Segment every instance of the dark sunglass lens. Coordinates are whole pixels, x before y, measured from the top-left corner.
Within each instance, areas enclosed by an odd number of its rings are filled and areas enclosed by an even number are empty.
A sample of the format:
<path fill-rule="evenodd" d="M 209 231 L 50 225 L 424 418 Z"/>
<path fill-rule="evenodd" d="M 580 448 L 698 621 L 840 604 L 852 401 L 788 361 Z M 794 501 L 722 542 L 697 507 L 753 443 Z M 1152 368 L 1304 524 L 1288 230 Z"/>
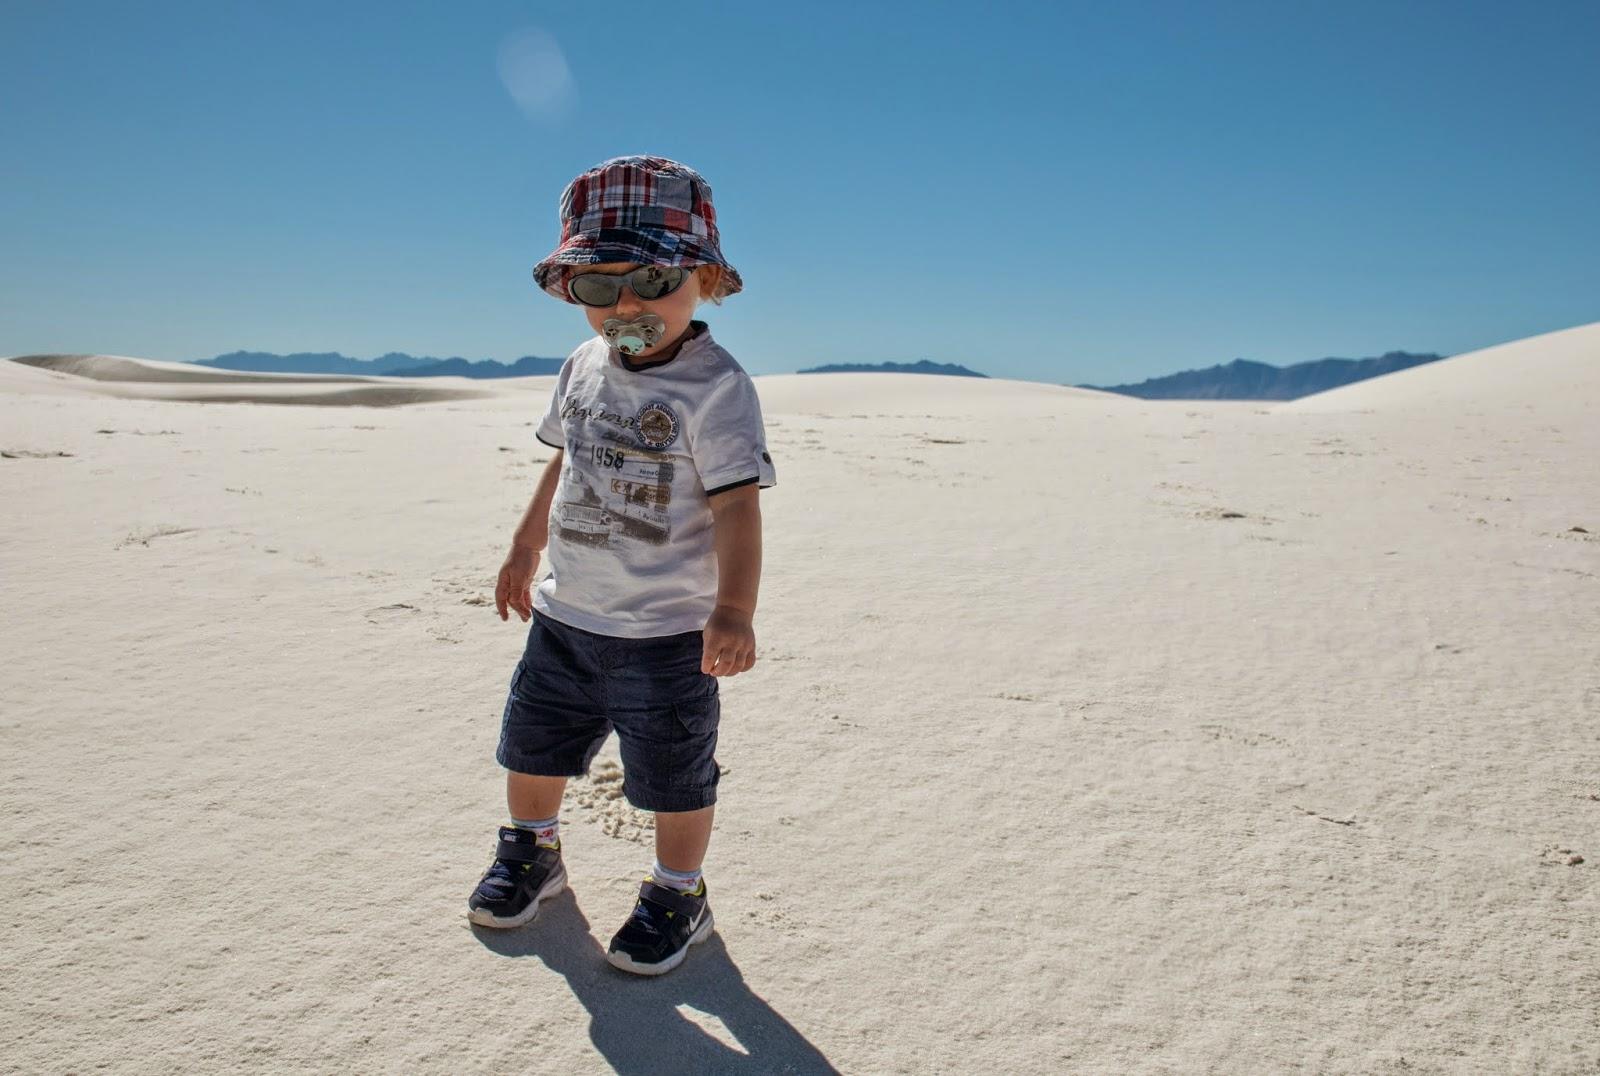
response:
<path fill-rule="evenodd" d="M 620 277 L 598 273 L 583 273 L 574 276 L 569 283 L 569 293 L 582 304 L 593 306 L 610 306 L 615 304 L 620 294 L 621 282 Z"/>
<path fill-rule="evenodd" d="M 681 284 L 686 274 L 682 267 L 669 267 L 649 266 L 634 271 L 631 275 L 632 287 L 642 300 L 652 300 L 660 298 L 675 291 Z"/>

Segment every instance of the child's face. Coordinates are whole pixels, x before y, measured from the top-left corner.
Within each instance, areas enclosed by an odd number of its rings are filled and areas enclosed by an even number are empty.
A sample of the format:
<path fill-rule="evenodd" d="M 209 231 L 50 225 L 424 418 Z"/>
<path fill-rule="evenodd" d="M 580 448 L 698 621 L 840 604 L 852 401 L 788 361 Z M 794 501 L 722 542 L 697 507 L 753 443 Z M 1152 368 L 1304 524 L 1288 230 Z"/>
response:
<path fill-rule="evenodd" d="M 688 329 L 700 297 L 698 268 L 689 272 L 680 286 L 668 295 L 652 301 L 641 300 L 629 286 L 622 287 L 616 305 L 609 307 L 583 307 L 587 320 L 597 334 L 601 333 L 605 321 L 609 318 L 632 319 L 644 314 L 655 314 L 666 323 L 666 331 L 656 345 L 630 357 L 634 361 L 646 360 L 672 349 Z M 596 272 L 612 275 L 625 273 L 640 267 L 635 263 L 604 263 L 584 267 L 574 272 Z"/>

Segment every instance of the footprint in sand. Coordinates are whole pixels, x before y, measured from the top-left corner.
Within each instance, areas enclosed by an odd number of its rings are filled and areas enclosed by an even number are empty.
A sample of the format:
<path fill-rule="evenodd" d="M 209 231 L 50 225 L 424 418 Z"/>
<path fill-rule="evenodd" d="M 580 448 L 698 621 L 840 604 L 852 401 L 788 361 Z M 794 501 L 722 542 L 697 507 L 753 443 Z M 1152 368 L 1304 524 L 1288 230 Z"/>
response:
<path fill-rule="evenodd" d="M 418 607 L 405 603 L 394 603 L 367 610 L 365 616 L 369 623 L 377 624 L 390 623 L 406 619 L 419 611 Z"/>
<path fill-rule="evenodd" d="M 778 894 L 767 892 L 759 892 L 754 895 L 761 903 L 755 907 L 746 909 L 745 916 L 759 925 L 772 926 L 780 926 L 787 925 L 790 916 L 778 905 Z"/>
<path fill-rule="evenodd" d="M 17 459 L 29 458 L 34 459 L 59 458 L 72 458 L 74 454 L 63 451 L 53 451 L 47 452 L 19 449 L 0 450 L 0 458 Z"/>
<path fill-rule="evenodd" d="M 1580 854 L 1575 853 L 1572 849 L 1553 844 L 1547 844 L 1540 849 L 1540 866 L 1577 866 L 1585 862 L 1585 858 Z"/>
<path fill-rule="evenodd" d="M 623 796 L 623 772 L 619 761 L 604 759 L 596 762 L 587 777 L 569 780 L 565 798 L 576 809 L 583 820 L 598 825 L 607 836 L 641 845 L 650 845 L 654 838 L 654 815 L 634 809 Z"/>
<path fill-rule="evenodd" d="M 1199 731 L 1211 739 L 1221 741 L 1237 742 L 1247 746 L 1259 746 L 1265 744 L 1283 747 L 1290 747 L 1289 741 L 1269 733 L 1236 728 L 1222 724 L 1209 723 L 1198 726 Z"/>
<path fill-rule="evenodd" d="M 160 526 L 148 531 L 131 533 L 118 543 L 116 548 L 120 549 L 135 544 L 148 548 L 151 542 L 160 539 L 195 534 L 199 532 L 199 528 L 174 527 L 170 526 Z"/>

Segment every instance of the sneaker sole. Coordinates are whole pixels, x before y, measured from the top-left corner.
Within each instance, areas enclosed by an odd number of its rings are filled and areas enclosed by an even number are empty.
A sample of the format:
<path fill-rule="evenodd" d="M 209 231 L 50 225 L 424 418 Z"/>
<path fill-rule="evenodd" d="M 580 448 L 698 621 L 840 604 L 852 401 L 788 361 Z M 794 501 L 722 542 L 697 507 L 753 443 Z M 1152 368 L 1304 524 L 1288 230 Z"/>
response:
<path fill-rule="evenodd" d="M 530 902 L 529 906 L 519 915 L 508 917 L 498 917 L 481 909 L 468 909 L 467 919 L 474 924 L 490 928 L 505 929 L 519 927 L 533 920 L 537 915 L 539 904 L 544 900 L 560 892 L 566 887 L 567 878 L 564 864 L 546 882 Z"/>
<path fill-rule="evenodd" d="M 646 964 L 635 962 L 627 954 L 620 952 L 610 952 L 607 959 L 612 966 L 629 973 L 646 976 L 654 976 L 664 974 L 674 969 L 683 962 L 690 947 L 703 941 L 711 934 L 714 924 L 711 910 L 707 908 L 704 919 L 680 950 L 656 964 Z"/>

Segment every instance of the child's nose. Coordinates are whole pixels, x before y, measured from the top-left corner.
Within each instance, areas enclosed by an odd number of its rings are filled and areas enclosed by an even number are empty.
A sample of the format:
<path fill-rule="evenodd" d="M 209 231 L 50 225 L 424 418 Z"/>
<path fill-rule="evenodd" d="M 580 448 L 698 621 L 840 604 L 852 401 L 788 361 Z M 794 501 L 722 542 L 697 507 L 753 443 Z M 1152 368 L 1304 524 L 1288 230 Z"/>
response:
<path fill-rule="evenodd" d="M 616 308 L 619 315 L 629 316 L 644 312 L 644 304 L 630 288 L 624 286 L 617 301 Z"/>

